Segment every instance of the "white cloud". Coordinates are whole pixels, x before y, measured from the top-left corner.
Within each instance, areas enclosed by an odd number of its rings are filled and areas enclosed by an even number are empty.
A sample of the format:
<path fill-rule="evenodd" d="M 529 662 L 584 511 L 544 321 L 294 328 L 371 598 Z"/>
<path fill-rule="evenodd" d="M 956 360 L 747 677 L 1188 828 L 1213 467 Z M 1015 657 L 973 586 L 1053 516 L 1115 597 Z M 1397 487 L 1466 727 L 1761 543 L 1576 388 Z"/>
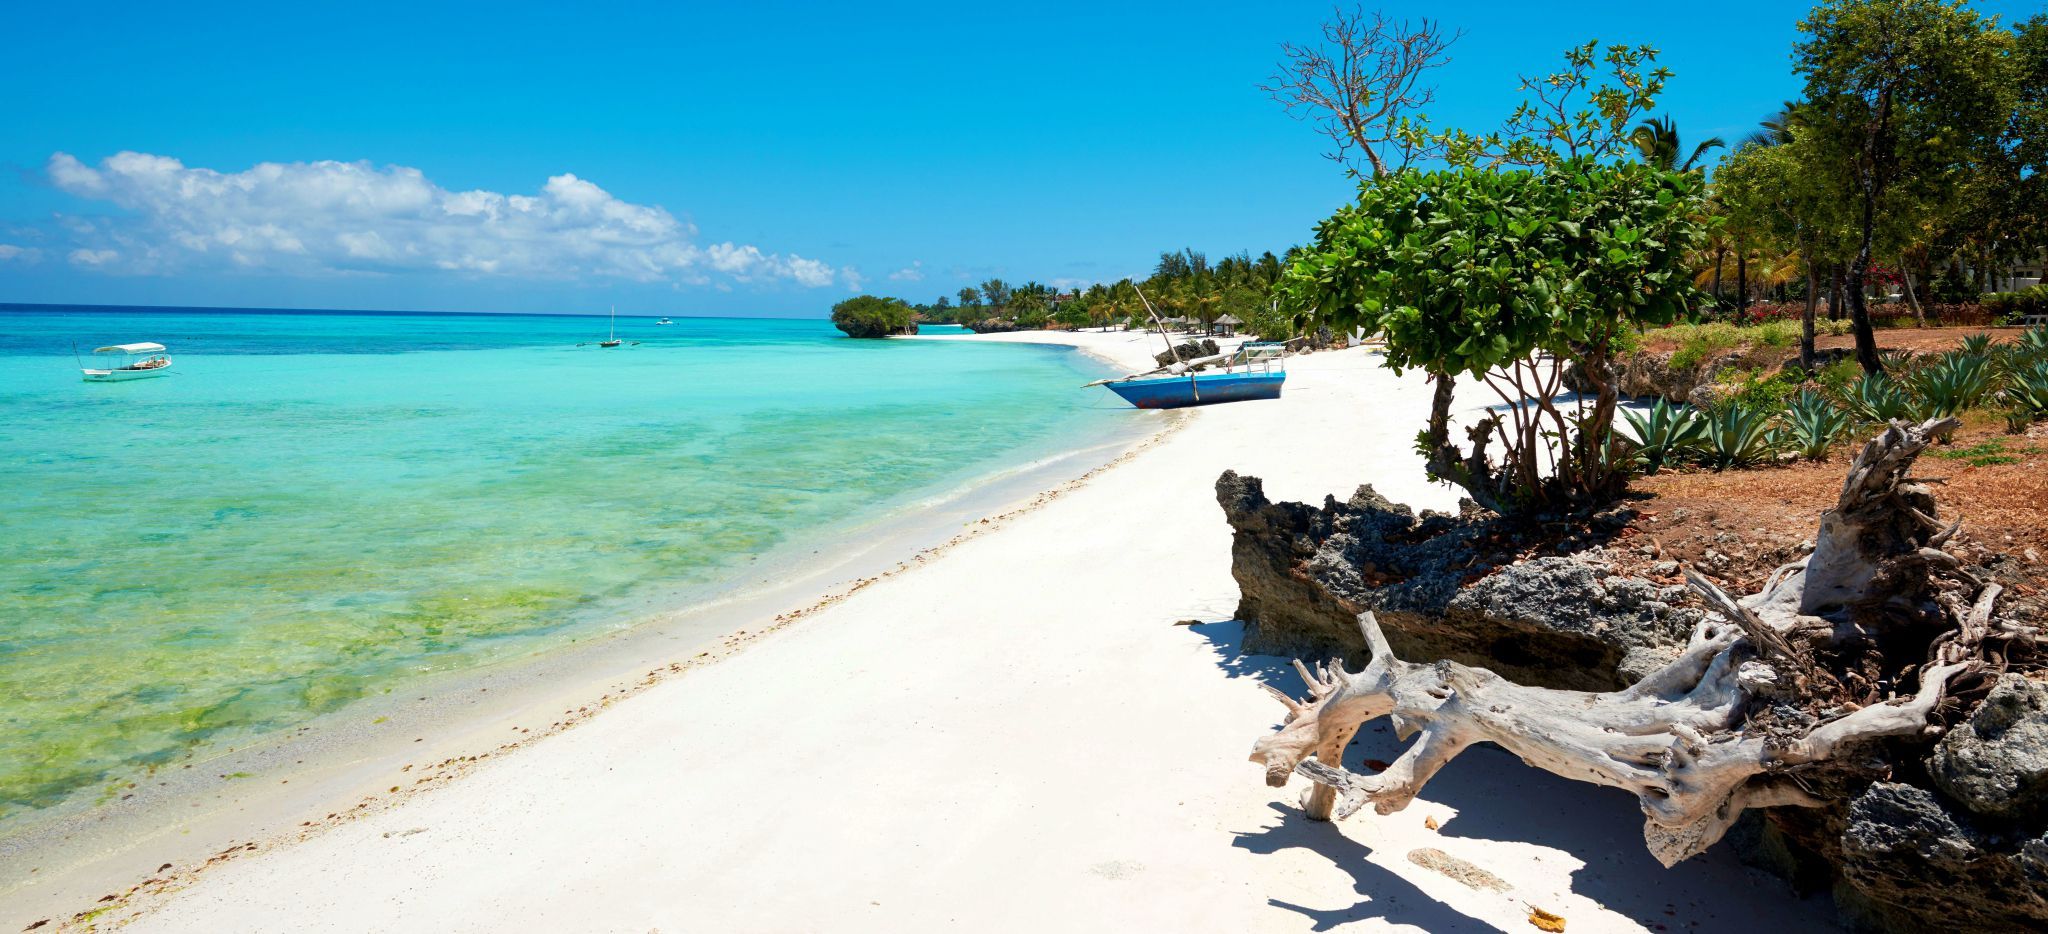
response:
<path fill-rule="evenodd" d="M 842 267 L 839 273 L 839 278 L 850 292 L 860 292 L 865 284 L 865 276 L 855 267 L 850 265 Z"/>
<path fill-rule="evenodd" d="M 40 251 L 33 248 L 27 248 L 12 244 L 0 243 L 0 262 L 9 261 L 16 261 L 25 263 L 36 262 L 40 257 Z"/>
<path fill-rule="evenodd" d="M 913 261 L 911 265 L 889 274 L 888 278 L 892 281 L 920 282 L 925 278 L 921 261 Z"/>
<path fill-rule="evenodd" d="M 301 275 L 442 271 L 469 275 L 526 278 L 609 277 L 706 285 L 711 271 L 743 281 L 787 280 L 808 288 L 829 285 L 836 279 L 830 264 L 729 242 L 699 248 L 695 227 L 659 206 L 627 203 L 588 180 L 566 173 L 548 178 L 537 195 L 448 190 L 428 180 L 419 169 L 357 162 L 263 163 L 234 174 L 186 166 L 174 158 L 123 151 L 92 167 L 61 151 L 50 158 L 46 171 L 52 184 L 71 195 L 120 207 L 127 216 L 92 219 L 66 215 L 58 223 L 77 241 L 69 256 L 75 264 L 149 274 L 208 265 Z"/>

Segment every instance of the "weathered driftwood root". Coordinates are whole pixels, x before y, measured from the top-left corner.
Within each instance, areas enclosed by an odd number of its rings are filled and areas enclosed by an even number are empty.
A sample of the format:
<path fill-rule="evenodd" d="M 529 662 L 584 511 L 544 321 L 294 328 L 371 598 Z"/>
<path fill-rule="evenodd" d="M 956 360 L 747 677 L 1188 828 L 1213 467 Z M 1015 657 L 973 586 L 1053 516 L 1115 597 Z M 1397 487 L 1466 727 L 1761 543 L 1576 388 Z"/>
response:
<path fill-rule="evenodd" d="M 1976 586 L 1939 547 L 1955 531 L 1934 521 L 1932 497 L 1904 475 L 1932 435 L 1952 427 L 1949 419 L 1912 426 L 1896 423 L 1857 456 L 1837 507 L 1824 516 L 1816 550 L 1807 560 L 1780 569 L 1759 595 L 1738 601 L 1696 574 L 1691 583 L 1723 618 L 1700 623 L 1680 657 L 1623 692 L 1591 693 L 1527 687 L 1480 669 L 1447 661 L 1418 665 L 1395 657 L 1371 612 L 1358 619 L 1373 658 L 1363 671 L 1351 674 L 1340 663 L 1296 667 L 1309 688 L 1306 702 L 1267 686 L 1289 709 L 1283 727 L 1258 741 L 1252 756 L 1277 788 L 1298 771 L 1315 782 L 1303 804 L 1312 819 L 1344 818 L 1369 803 L 1382 815 L 1403 809 L 1445 764 L 1474 743 L 1491 742 L 1514 752 L 1528 764 L 1565 777 L 1628 790 L 1641 802 L 1648 848 L 1669 866 L 1715 843 L 1745 808 L 1822 804 L 1802 781 L 1856 743 L 1925 732 L 1952 679 L 1983 666 L 1990 642 L 2032 637 L 1991 620 L 1997 586 Z M 1888 688 L 1913 687 L 1866 704 L 1840 698 L 1843 682 L 1826 672 L 1821 657 L 1871 644 L 1887 621 L 1916 613 L 1953 622 Z M 1366 777 L 1341 768 L 1343 751 L 1364 721 L 1389 716 L 1400 738 L 1419 737 L 1384 772 Z M 1976 594 L 1965 611 L 1952 593 L 1929 599 L 1929 573 L 1955 571 Z M 1820 715 L 1761 720 L 1754 711 L 1802 705 Z M 1811 580 L 1825 593 L 1809 600 L 1803 592 Z M 1910 564 L 1918 578 L 1900 574 Z"/>

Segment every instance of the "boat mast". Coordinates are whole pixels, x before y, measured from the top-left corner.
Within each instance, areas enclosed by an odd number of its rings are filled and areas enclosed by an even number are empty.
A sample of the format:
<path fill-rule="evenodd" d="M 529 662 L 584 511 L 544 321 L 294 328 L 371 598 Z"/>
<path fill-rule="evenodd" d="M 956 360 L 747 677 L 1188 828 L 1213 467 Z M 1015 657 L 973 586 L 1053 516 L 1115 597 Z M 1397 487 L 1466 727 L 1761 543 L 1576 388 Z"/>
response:
<path fill-rule="evenodd" d="M 1177 349 L 1164 329 L 1163 323 L 1144 294 L 1134 283 L 1133 288 L 1147 309 L 1148 313 L 1158 330 L 1176 364 L 1184 364 Z"/>

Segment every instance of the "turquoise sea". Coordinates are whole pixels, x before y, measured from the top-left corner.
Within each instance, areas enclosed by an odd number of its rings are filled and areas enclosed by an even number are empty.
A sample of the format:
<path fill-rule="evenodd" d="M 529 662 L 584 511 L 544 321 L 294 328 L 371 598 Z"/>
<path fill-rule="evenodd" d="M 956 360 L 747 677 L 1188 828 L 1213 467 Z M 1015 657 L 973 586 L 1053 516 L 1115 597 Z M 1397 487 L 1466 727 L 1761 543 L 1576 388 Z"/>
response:
<path fill-rule="evenodd" d="M 957 342 L 851 341 L 817 320 L 620 318 L 620 336 L 638 345 L 599 350 L 605 319 L 575 316 L 267 312 L 0 307 L 0 817 L 38 808 L 186 757 L 203 744 L 287 729 L 416 676 L 521 657 L 624 622 L 649 594 L 728 580 L 750 561 L 1011 465 L 1128 434 L 1130 415 L 1074 388 L 1099 369 L 1070 350 Z M 169 345 L 175 375 L 114 385 L 81 381 L 71 349 L 144 339 Z"/>

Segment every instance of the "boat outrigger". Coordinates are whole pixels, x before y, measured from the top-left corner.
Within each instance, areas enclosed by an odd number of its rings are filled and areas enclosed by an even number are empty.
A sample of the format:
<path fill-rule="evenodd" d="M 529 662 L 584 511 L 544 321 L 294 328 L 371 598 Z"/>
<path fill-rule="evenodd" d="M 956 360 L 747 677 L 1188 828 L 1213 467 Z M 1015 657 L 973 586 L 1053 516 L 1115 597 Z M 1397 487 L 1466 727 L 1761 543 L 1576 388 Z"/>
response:
<path fill-rule="evenodd" d="M 1138 293 L 1176 362 L 1153 371 L 1093 382 L 1087 386 L 1103 385 L 1135 407 L 1143 409 L 1165 409 L 1227 402 L 1279 398 L 1285 382 L 1285 344 L 1276 342 L 1246 342 L 1233 351 L 1184 361 L 1142 291 Z M 1219 365 L 1223 369 L 1203 372 L 1202 368 Z"/>
<path fill-rule="evenodd" d="M 108 366 L 101 368 L 80 367 L 85 381 L 121 381 L 166 376 L 173 363 L 163 344 L 152 342 L 137 342 L 99 347 L 93 351 L 96 357 L 106 356 L 118 359 L 118 363 L 110 361 Z"/>

